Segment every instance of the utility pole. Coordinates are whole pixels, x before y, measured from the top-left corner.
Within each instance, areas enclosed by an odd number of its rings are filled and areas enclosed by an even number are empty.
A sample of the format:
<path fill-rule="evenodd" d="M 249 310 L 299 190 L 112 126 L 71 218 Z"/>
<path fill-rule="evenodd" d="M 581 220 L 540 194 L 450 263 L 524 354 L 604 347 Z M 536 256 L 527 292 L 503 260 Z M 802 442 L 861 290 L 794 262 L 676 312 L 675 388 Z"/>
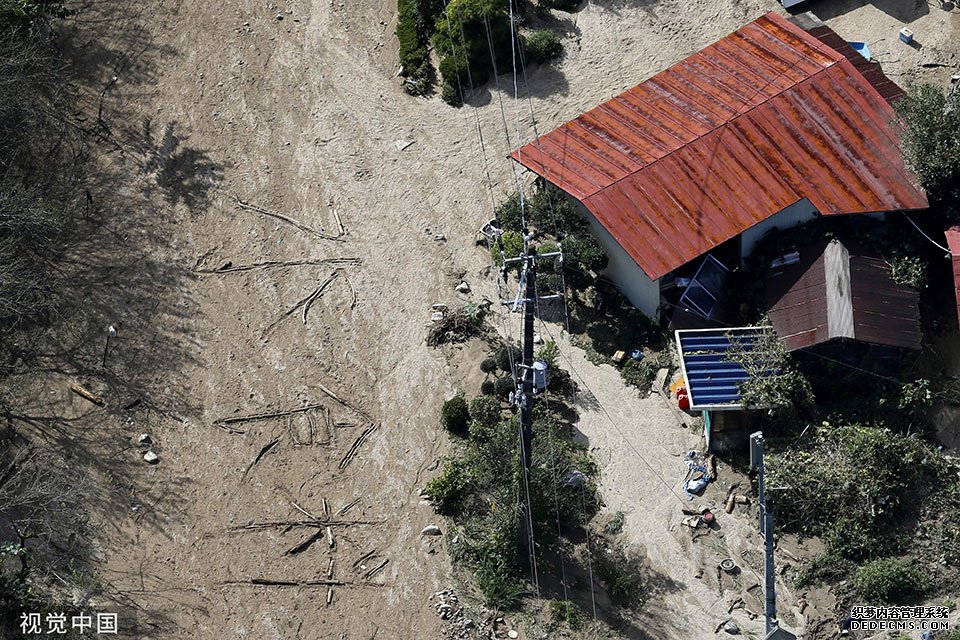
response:
<path fill-rule="evenodd" d="M 750 466 L 758 471 L 759 521 L 759 529 L 764 539 L 765 562 L 764 567 L 764 586 L 765 604 L 764 608 L 765 624 L 765 637 L 770 635 L 778 629 L 779 625 L 776 619 L 776 604 L 775 583 L 773 499 L 766 494 L 765 481 L 764 454 L 764 440 L 762 432 L 758 431 L 750 435 Z"/>
<path fill-rule="evenodd" d="M 529 249 L 524 268 L 526 283 L 526 296 L 524 308 L 523 356 L 522 371 L 522 379 L 520 400 L 522 452 L 524 470 L 529 470 L 531 466 L 531 452 L 533 433 L 533 421 L 532 412 L 533 392 L 534 320 L 536 304 L 536 255 L 533 249 Z"/>
<path fill-rule="evenodd" d="M 515 372 L 520 380 L 515 379 L 514 403 L 520 408 L 521 457 L 523 484 L 521 488 L 524 498 L 519 510 L 518 543 L 522 560 L 528 561 L 533 551 L 533 543 L 530 516 L 526 506 L 530 501 L 527 492 L 528 485 L 526 481 L 532 462 L 533 424 L 533 409 L 534 396 L 537 391 L 534 378 L 534 336 L 535 316 L 539 301 L 558 298 L 558 294 L 538 296 L 536 285 L 536 260 L 559 258 L 562 264 L 562 248 L 556 252 L 538 254 L 528 244 L 525 236 L 523 256 L 503 260 L 502 277 L 506 283 L 509 265 L 523 264 L 516 298 L 509 300 L 501 299 L 501 303 L 516 312 L 523 309 L 522 361 Z M 502 241 L 498 238 L 501 255 L 506 255 Z"/>

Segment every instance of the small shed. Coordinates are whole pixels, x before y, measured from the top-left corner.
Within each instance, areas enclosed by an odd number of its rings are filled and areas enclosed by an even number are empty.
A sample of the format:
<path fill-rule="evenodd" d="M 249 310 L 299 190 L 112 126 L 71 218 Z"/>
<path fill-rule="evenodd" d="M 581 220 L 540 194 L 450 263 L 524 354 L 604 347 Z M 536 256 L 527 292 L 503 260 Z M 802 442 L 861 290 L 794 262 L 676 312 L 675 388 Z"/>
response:
<path fill-rule="evenodd" d="M 757 424 L 757 414 L 743 405 L 739 385 L 751 379 L 751 375 L 741 364 L 731 357 L 731 349 L 749 350 L 755 347 L 761 336 L 770 331 L 770 327 L 738 327 L 728 329 L 720 328 L 676 330 L 675 334 L 682 374 L 690 402 L 690 412 L 702 412 L 704 421 L 704 435 L 708 451 L 728 451 L 742 448 L 746 445 L 749 433 Z"/>
<path fill-rule="evenodd" d="M 918 290 L 894 280 L 891 267 L 882 257 L 861 247 L 834 239 L 821 241 L 800 248 L 798 262 L 772 269 L 767 281 L 767 306 L 769 319 L 787 351 L 796 351 L 835 341 L 853 341 L 891 351 L 920 349 L 922 340 Z"/>

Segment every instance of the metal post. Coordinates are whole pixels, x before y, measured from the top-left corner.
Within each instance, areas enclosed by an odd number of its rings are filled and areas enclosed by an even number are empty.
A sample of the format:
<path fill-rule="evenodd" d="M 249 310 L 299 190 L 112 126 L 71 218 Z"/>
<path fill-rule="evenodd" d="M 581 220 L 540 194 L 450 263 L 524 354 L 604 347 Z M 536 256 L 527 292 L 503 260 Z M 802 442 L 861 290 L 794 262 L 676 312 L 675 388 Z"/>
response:
<path fill-rule="evenodd" d="M 764 513 L 765 517 L 764 535 L 765 553 L 765 567 L 764 571 L 765 585 L 765 634 L 770 634 L 778 625 L 776 617 L 775 573 L 774 554 L 774 507 L 772 498 L 766 497 Z"/>
<path fill-rule="evenodd" d="M 765 531 L 765 502 L 766 498 L 765 489 L 764 464 L 764 441 L 762 432 L 758 431 L 750 435 L 750 467 L 758 471 L 758 491 L 759 513 L 759 529 L 762 535 Z"/>
<path fill-rule="evenodd" d="M 526 285 L 524 315 L 523 359 L 522 374 L 521 403 L 521 429 L 523 448 L 523 465 L 528 471 L 531 466 L 531 452 L 533 433 L 532 403 L 533 399 L 533 361 L 536 284 L 535 254 L 532 248 L 526 262 Z"/>
<path fill-rule="evenodd" d="M 102 361 L 102 365 L 105 369 L 110 343 L 111 338 L 117 337 L 118 333 L 113 325 L 109 325 L 107 330 L 107 334 L 105 346 Z"/>

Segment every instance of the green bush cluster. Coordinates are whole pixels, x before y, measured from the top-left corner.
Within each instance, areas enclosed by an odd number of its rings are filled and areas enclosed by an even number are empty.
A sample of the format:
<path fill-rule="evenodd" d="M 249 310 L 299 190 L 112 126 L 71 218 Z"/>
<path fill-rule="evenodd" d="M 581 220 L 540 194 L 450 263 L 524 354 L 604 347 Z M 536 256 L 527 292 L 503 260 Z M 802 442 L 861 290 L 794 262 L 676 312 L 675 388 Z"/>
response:
<path fill-rule="evenodd" d="M 402 67 L 402 74 L 406 79 L 403 86 L 407 92 L 414 95 L 422 95 L 428 92 L 432 84 L 432 69 L 430 58 L 429 45 L 435 19 L 442 10 L 443 4 L 441 0 L 397 0 L 398 16 L 396 31 L 399 43 L 399 60 Z"/>
<path fill-rule="evenodd" d="M 483 427 L 489 428 L 494 426 L 500 422 L 503 414 L 500 401 L 486 395 L 482 395 L 474 398 L 470 404 L 470 415 L 472 420 L 470 430 L 472 434 L 475 430 L 475 426 L 478 424 Z"/>
<path fill-rule="evenodd" d="M 447 462 L 442 472 L 428 483 L 425 488 L 427 494 L 437 512 L 443 515 L 454 515 L 462 506 L 465 495 L 470 483 L 469 470 L 462 460 L 453 459 Z"/>
<path fill-rule="evenodd" d="M 670 366 L 670 358 L 668 353 L 661 352 L 654 355 L 648 356 L 638 360 L 629 357 L 621 369 L 621 376 L 626 383 L 648 393 L 657 372 L 661 368 Z"/>
<path fill-rule="evenodd" d="M 785 452 L 768 455 L 766 467 L 769 486 L 778 486 L 776 508 L 778 525 L 786 530 L 825 537 L 829 555 L 836 559 L 863 560 L 899 552 L 902 541 L 911 539 L 924 503 L 937 505 L 937 513 L 960 509 L 960 493 L 955 489 L 957 467 L 917 436 L 895 433 L 887 429 L 857 425 L 837 426 L 824 422 L 815 432 L 812 443 L 802 446 L 791 445 Z"/>
<path fill-rule="evenodd" d="M 497 350 L 494 356 L 501 371 L 512 374 L 514 365 L 520 362 L 522 355 L 520 349 L 511 345 L 504 345 Z"/>
<path fill-rule="evenodd" d="M 855 582 L 856 590 L 866 602 L 874 604 L 907 604 L 926 593 L 928 583 L 926 574 L 913 562 L 907 559 L 889 557 L 874 560 L 866 564 L 857 571 Z"/>
<path fill-rule="evenodd" d="M 556 625 L 566 626 L 575 631 L 581 628 L 585 619 L 584 612 L 579 605 L 572 601 L 568 600 L 553 600 L 550 604 L 551 621 Z"/>
<path fill-rule="evenodd" d="M 470 401 L 472 417 L 469 436 L 459 453 L 426 488 L 440 513 L 453 517 L 451 552 L 454 559 L 464 563 L 473 571 L 477 586 L 489 604 L 501 607 L 514 607 L 525 592 L 519 555 L 517 497 L 522 477 L 519 455 L 519 424 L 515 416 L 503 420 L 499 401 L 482 396 Z M 533 529 L 538 547 L 549 547 L 557 542 L 557 521 L 564 524 L 584 521 L 596 512 L 598 501 L 596 493 L 596 465 L 586 450 L 572 438 L 572 432 L 547 413 L 543 404 L 535 403 L 535 415 L 532 466 L 528 478 Z M 569 482 L 573 472 L 583 477 L 580 482 Z"/>
<path fill-rule="evenodd" d="M 558 36 L 554 32 L 545 29 L 535 31 L 527 36 L 523 38 L 525 60 L 527 63 L 540 64 L 550 61 L 559 57 L 563 51 L 563 46 Z"/>
<path fill-rule="evenodd" d="M 458 395 L 444 403 L 441 410 L 441 423 L 443 427 L 452 433 L 459 435 L 465 435 L 467 434 L 470 415 L 467 403 L 463 396 Z"/>
<path fill-rule="evenodd" d="M 900 141 L 907 164 L 918 176 L 921 184 L 927 192 L 931 206 L 942 210 L 953 223 L 960 221 L 960 92 L 928 84 L 914 84 L 908 86 L 906 96 L 897 101 L 895 106 L 897 113 L 906 126 Z"/>
<path fill-rule="evenodd" d="M 918 290 L 924 290 L 927 286 L 927 264 L 925 260 L 917 255 L 907 253 L 902 251 L 897 251 L 892 257 L 890 262 L 893 279 L 898 283 L 912 287 Z"/>
<path fill-rule="evenodd" d="M 608 259 L 602 247 L 593 235 L 586 219 L 582 217 L 564 194 L 553 188 L 528 189 L 524 195 L 524 204 L 522 217 L 519 192 L 510 193 L 495 210 L 499 226 L 504 230 L 503 238 L 510 258 L 519 255 L 522 251 L 523 219 L 527 224 L 528 229 L 541 246 L 537 250 L 542 253 L 551 252 L 557 249 L 556 239 L 561 241 L 564 257 L 564 265 L 570 272 L 570 282 L 584 288 L 591 283 L 589 276 L 600 272 L 607 267 Z M 560 281 L 552 261 L 542 260 L 537 264 L 540 286 L 545 290 L 560 290 Z M 493 256 L 497 264 L 502 264 L 500 248 L 493 248 Z"/>

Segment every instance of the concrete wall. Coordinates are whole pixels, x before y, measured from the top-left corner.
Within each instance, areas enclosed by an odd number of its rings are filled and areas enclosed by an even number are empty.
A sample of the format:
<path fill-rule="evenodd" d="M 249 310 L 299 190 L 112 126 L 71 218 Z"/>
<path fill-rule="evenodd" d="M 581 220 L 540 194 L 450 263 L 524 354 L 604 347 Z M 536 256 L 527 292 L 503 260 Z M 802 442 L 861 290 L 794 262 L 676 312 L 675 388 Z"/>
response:
<path fill-rule="evenodd" d="M 794 227 L 814 219 L 817 215 L 817 211 L 808 199 L 804 198 L 799 201 L 785 208 L 776 214 L 760 222 L 743 232 L 741 236 L 741 260 L 749 257 L 756 245 L 766 233 L 775 228 L 782 230 Z"/>
<path fill-rule="evenodd" d="M 646 274 L 584 205 L 575 199 L 567 196 L 571 203 L 590 224 L 592 232 L 605 251 L 609 259 L 608 265 L 602 275 L 614 282 L 620 290 L 634 306 L 648 316 L 656 317 L 660 301 L 659 282 L 651 280 Z"/>

